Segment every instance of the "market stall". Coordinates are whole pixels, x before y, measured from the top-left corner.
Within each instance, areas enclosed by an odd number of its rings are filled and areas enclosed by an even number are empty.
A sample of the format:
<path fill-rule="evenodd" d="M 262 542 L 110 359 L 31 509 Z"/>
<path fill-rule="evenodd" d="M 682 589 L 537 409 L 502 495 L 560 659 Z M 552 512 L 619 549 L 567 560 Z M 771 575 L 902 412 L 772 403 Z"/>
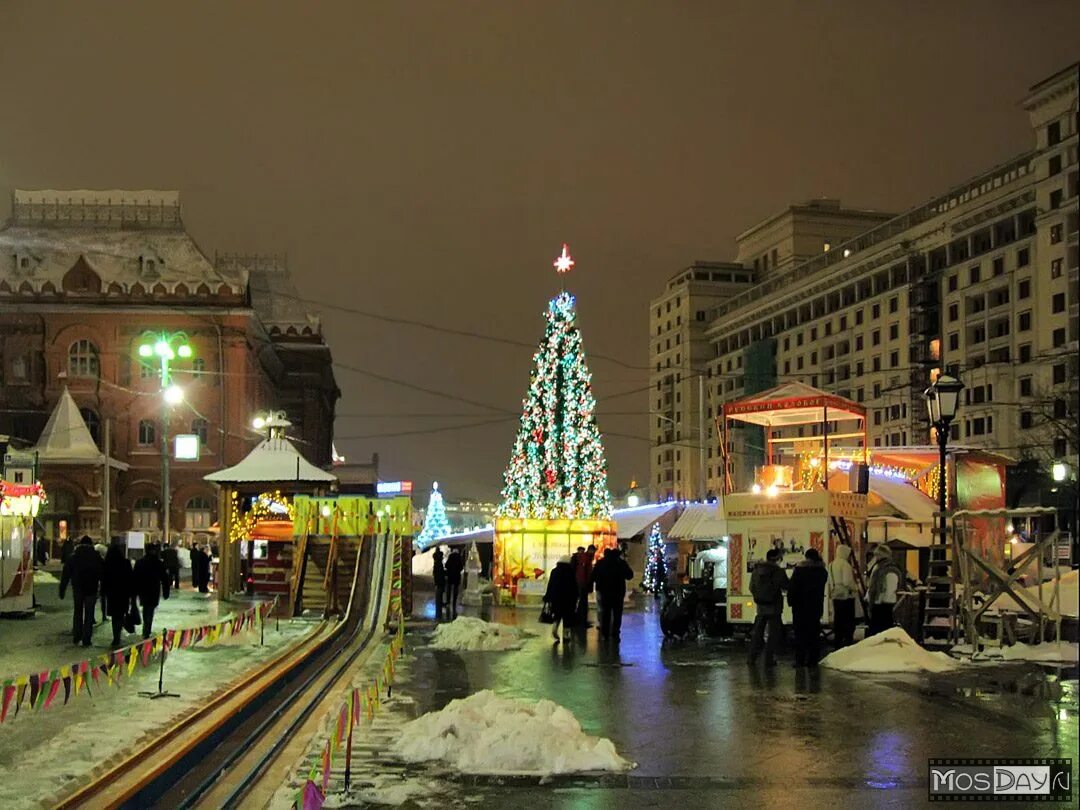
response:
<path fill-rule="evenodd" d="M 33 610 L 33 569 L 34 519 L 45 500 L 45 491 L 39 483 L 19 484 L 0 479 L 0 614 L 26 613 Z"/>

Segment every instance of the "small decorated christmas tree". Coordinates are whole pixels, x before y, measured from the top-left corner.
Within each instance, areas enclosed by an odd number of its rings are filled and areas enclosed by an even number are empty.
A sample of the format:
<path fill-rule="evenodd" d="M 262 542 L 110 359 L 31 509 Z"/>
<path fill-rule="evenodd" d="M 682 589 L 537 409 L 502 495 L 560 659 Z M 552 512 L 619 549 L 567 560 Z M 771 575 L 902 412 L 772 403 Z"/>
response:
<path fill-rule="evenodd" d="M 447 519 L 442 495 L 439 489 L 438 482 L 434 482 L 425 516 L 425 522 L 422 530 L 415 540 L 422 547 L 434 539 L 451 533 L 451 528 Z"/>
<path fill-rule="evenodd" d="M 650 531 L 647 543 L 645 569 L 643 574 L 642 585 L 644 591 L 658 595 L 663 592 L 667 577 L 664 539 L 659 524 L 655 522 Z"/>

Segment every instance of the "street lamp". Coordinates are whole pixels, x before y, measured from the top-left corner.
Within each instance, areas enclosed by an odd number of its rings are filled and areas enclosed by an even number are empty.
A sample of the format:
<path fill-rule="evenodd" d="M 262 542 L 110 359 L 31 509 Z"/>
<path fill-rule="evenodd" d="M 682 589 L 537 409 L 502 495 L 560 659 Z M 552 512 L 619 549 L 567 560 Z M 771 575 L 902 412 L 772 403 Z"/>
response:
<path fill-rule="evenodd" d="M 1063 462 L 1055 462 L 1051 469 L 1053 482 L 1062 482 L 1066 480 L 1068 473 L 1068 468 Z"/>
<path fill-rule="evenodd" d="M 163 406 L 161 454 L 162 458 L 162 475 L 163 541 L 168 542 L 170 538 L 171 508 L 169 427 L 170 409 L 183 401 L 184 395 L 182 388 L 171 381 L 171 363 L 176 359 L 190 359 L 194 354 L 185 332 L 167 333 L 145 332 L 137 350 L 139 357 L 146 360 L 157 359 L 160 367 L 160 386 Z"/>
<path fill-rule="evenodd" d="M 936 431 L 939 449 L 939 523 L 940 541 L 943 545 L 946 541 L 947 523 L 946 515 L 947 501 L 947 447 L 951 423 L 956 415 L 959 399 L 959 393 L 965 387 L 960 380 L 948 374 L 941 374 L 924 393 L 930 421 Z"/>

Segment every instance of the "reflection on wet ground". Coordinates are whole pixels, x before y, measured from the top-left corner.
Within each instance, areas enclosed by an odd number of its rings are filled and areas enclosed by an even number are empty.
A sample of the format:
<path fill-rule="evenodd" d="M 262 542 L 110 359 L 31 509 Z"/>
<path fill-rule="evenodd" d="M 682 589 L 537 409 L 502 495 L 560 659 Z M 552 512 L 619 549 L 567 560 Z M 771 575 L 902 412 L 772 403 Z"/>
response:
<path fill-rule="evenodd" d="M 409 681 L 398 687 L 415 701 L 414 713 L 440 708 L 450 700 L 485 688 L 516 697 L 554 700 L 573 711 L 587 732 L 611 738 L 621 753 L 639 764 L 630 775 L 556 778 L 540 788 L 535 778 L 515 779 L 444 775 L 484 806 L 520 800 L 539 807 L 806 806 L 910 806 L 925 803 L 927 760 L 932 757 L 1066 756 L 1077 762 L 1077 671 L 1023 664 L 973 666 L 947 675 L 857 675 L 825 670 L 798 670 L 786 663 L 771 669 L 746 666 L 744 646 L 729 641 L 664 644 L 652 600 L 625 614 L 622 643 L 601 644 L 594 629 L 576 632 L 570 641 L 554 646 L 533 611 L 494 608 L 481 611 L 484 617 L 537 630 L 522 650 L 509 653 L 454 653 L 422 647 L 423 621 L 412 631 Z"/>

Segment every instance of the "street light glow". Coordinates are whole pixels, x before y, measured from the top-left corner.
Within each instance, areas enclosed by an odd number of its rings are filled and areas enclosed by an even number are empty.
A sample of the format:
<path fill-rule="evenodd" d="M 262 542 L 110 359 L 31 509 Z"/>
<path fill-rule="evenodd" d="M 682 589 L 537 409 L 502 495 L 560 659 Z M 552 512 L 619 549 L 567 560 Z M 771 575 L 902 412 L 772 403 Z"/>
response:
<path fill-rule="evenodd" d="M 164 397 L 166 402 L 171 405 L 176 405 L 182 402 L 184 398 L 183 391 L 178 385 L 172 385 L 164 390 Z"/>
<path fill-rule="evenodd" d="M 141 357 L 148 358 L 152 357 L 154 353 L 154 347 L 148 344 L 143 344 L 138 347 L 138 352 Z"/>
<path fill-rule="evenodd" d="M 1066 480 L 1067 474 L 1067 466 L 1061 462 L 1055 462 L 1052 466 L 1052 477 L 1055 482 L 1062 482 Z"/>
<path fill-rule="evenodd" d="M 177 348 L 178 354 L 180 358 L 184 358 L 186 359 L 192 357 L 192 350 L 190 346 L 191 345 L 183 344 Z"/>
<path fill-rule="evenodd" d="M 264 428 L 266 424 L 266 421 L 262 416 L 258 416 L 253 419 L 252 424 L 255 429 L 260 430 Z"/>

